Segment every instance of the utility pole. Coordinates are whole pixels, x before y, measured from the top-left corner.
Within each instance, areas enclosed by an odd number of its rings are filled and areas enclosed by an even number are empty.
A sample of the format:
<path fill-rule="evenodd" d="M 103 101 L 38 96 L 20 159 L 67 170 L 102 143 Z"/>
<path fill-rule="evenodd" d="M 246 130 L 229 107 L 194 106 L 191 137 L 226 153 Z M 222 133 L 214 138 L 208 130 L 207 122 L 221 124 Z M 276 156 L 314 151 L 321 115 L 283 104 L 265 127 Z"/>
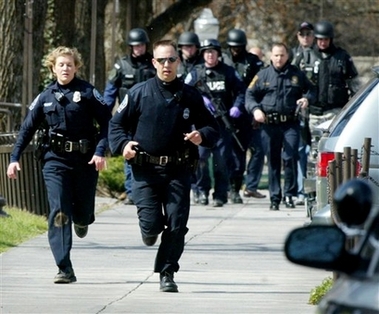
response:
<path fill-rule="evenodd" d="M 23 78 L 22 99 L 22 103 L 21 116 L 22 120 L 26 117 L 26 109 L 27 105 L 31 103 L 33 98 L 33 36 L 33 0 L 26 0 L 25 4 L 24 36 L 23 59 L 24 63 L 23 68 Z"/>
<path fill-rule="evenodd" d="M 96 48 L 96 44 L 97 16 L 97 0 L 92 0 L 91 24 L 91 42 L 90 47 L 91 45 L 90 58 L 90 74 L 90 83 L 95 86 L 95 68 Z"/>

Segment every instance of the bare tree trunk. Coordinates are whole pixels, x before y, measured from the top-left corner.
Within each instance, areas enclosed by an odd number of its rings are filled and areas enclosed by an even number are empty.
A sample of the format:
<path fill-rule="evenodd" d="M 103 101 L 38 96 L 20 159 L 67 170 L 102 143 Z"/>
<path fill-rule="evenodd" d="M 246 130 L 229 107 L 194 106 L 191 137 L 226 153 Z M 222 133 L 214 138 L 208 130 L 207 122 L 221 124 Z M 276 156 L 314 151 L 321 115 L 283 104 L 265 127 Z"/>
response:
<path fill-rule="evenodd" d="M 84 65 L 81 73 L 83 78 L 87 80 L 90 80 L 91 43 L 91 32 L 92 20 L 91 16 L 93 7 L 92 4 L 93 1 L 78 1 L 76 4 L 76 35 L 74 41 L 75 46 L 77 47 L 82 55 Z M 108 1 L 106 0 L 97 0 L 96 27 L 95 35 L 96 37 L 96 51 L 93 50 L 92 57 L 96 57 L 95 64 L 95 85 L 101 92 L 104 88 L 105 84 L 105 68 L 104 45 L 104 26 L 105 8 Z"/>
<path fill-rule="evenodd" d="M 22 83 L 22 77 L 23 71 L 22 67 L 23 63 L 23 26 L 24 0 L 17 0 L 15 1 L 0 1 L 0 40 L 1 44 L 0 55 L 0 101 L 4 102 L 21 103 Z"/>

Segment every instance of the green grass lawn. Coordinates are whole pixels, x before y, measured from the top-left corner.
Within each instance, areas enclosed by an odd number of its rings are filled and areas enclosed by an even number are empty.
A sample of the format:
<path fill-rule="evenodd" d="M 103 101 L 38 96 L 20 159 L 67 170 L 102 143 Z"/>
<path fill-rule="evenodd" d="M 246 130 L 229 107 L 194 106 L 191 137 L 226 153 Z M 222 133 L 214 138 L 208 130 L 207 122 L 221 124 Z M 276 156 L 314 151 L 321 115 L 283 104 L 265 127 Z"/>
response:
<path fill-rule="evenodd" d="M 23 242 L 32 238 L 47 231 L 47 222 L 46 217 L 42 216 L 35 215 L 23 210 L 12 208 L 6 208 L 5 210 L 9 217 L 0 217 L 0 253 L 7 251 L 7 250 L 20 244 Z"/>

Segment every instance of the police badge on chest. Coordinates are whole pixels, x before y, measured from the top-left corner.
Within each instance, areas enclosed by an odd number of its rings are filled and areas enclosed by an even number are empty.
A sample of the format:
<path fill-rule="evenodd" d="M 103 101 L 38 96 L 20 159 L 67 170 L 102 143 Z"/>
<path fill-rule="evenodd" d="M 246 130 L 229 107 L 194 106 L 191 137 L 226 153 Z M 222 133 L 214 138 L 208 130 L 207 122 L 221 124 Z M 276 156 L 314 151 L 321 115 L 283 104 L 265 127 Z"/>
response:
<path fill-rule="evenodd" d="M 190 115 L 190 111 L 189 108 L 185 108 L 183 112 L 183 117 L 184 119 L 188 119 Z"/>

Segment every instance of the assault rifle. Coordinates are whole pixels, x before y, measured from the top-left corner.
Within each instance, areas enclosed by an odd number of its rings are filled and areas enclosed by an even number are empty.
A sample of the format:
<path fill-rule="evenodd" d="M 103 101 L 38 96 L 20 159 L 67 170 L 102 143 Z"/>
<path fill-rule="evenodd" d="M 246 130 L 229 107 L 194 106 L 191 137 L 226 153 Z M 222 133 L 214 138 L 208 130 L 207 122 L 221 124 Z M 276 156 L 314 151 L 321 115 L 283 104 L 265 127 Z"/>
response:
<path fill-rule="evenodd" d="M 245 150 L 243 146 L 238 138 L 237 133 L 237 131 L 230 121 L 228 116 L 228 112 L 225 107 L 224 103 L 219 99 L 216 100 L 212 95 L 211 91 L 208 86 L 204 80 L 200 79 L 195 85 L 198 89 L 204 93 L 209 98 L 211 102 L 214 106 L 214 114 L 215 118 L 221 120 L 224 125 L 225 129 L 230 132 L 233 137 L 241 150 L 244 152 Z"/>

